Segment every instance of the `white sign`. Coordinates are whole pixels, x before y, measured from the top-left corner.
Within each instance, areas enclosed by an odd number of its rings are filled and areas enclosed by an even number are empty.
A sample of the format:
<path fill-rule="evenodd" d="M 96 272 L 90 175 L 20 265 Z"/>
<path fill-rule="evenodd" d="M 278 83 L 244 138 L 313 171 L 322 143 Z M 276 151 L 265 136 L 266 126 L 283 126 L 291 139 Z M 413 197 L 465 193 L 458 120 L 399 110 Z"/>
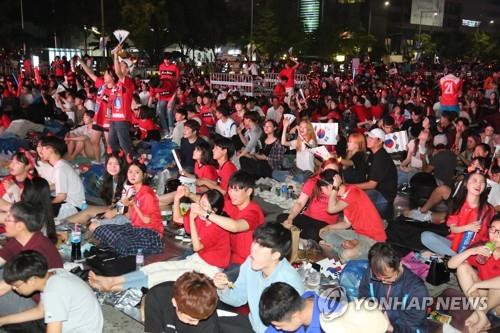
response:
<path fill-rule="evenodd" d="M 408 136 L 406 131 L 401 131 L 393 133 L 387 134 L 386 135 L 384 141 L 384 147 L 388 153 L 393 153 L 407 150 L 408 142 Z"/>
<path fill-rule="evenodd" d="M 316 136 L 318 144 L 323 145 L 337 145 L 338 127 L 338 123 L 312 123 Z"/>
<path fill-rule="evenodd" d="M 419 25 L 443 27 L 444 10 L 445 0 L 412 0 L 412 7 L 410 21 L 411 24 Z"/>

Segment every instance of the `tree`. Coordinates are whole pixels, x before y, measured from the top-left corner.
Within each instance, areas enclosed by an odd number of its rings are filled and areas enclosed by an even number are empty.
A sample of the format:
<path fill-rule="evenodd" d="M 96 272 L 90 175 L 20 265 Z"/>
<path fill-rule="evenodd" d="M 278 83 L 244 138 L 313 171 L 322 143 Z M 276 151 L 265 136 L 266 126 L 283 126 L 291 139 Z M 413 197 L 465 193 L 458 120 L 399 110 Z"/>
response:
<path fill-rule="evenodd" d="M 417 45 L 416 49 L 424 55 L 426 56 L 430 56 L 435 54 L 437 47 L 436 43 L 432 41 L 432 36 L 428 34 L 418 34 L 415 39 L 417 44 Z"/>
<path fill-rule="evenodd" d="M 273 11 L 269 5 L 264 5 L 266 6 L 261 7 L 258 13 L 254 30 L 253 38 L 253 42 L 257 45 L 257 49 L 270 58 L 273 58 L 282 47 L 280 44 L 280 40 L 278 27 L 274 17 Z"/>
<path fill-rule="evenodd" d="M 477 30 L 468 35 L 468 39 L 469 49 L 468 55 L 475 61 L 482 60 L 482 61 L 495 60 L 495 56 L 494 52 L 497 47 L 496 43 L 488 33 Z"/>

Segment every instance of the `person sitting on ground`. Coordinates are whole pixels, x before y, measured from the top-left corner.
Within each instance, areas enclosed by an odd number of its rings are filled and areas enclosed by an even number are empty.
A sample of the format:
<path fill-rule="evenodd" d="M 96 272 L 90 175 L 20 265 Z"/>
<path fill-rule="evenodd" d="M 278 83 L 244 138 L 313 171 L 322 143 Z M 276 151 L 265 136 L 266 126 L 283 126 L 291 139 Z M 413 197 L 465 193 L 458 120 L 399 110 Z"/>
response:
<path fill-rule="evenodd" d="M 184 134 L 178 151 L 179 153 L 179 157 L 182 167 L 186 172 L 193 173 L 196 161 L 193 158 L 193 152 L 196 146 L 200 145 L 202 142 L 206 142 L 199 136 L 200 124 L 196 120 L 190 119 L 184 123 Z"/>
<path fill-rule="evenodd" d="M 186 194 L 182 185 L 176 193 L 173 210 L 174 223 L 184 224 L 186 232 L 191 235 L 192 246 L 195 253 L 182 260 L 157 262 L 147 265 L 136 271 L 115 277 L 100 276 L 90 271 L 89 278 L 89 283 L 93 288 L 104 291 L 119 291 L 134 288 L 140 289 L 144 287 L 151 288 L 160 283 L 168 281 L 174 281 L 186 272 L 196 271 L 211 277 L 229 266 L 230 254 L 230 237 L 228 232 L 214 223 L 205 215 L 198 215 L 198 211 L 207 211 L 223 216 L 224 196 L 216 190 L 210 190 L 202 195 L 198 203 L 193 203 L 192 208 L 184 217 L 180 213 L 180 199 Z"/>
<path fill-rule="evenodd" d="M 199 179 L 196 180 L 196 185 L 200 187 L 206 187 L 210 189 L 215 189 L 224 194 L 227 194 L 230 179 L 237 169 L 231 160 L 235 152 L 235 148 L 233 142 L 229 139 L 223 137 L 215 138 L 212 151 L 213 155 L 213 159 L 217 162 L 218 166 L 217 173 L 217 177 L 216 182 L 207 178 Z"/>
<path fill-rule="evenodd" d="M 43 226 L 41 215 L 37 207 L 32 204 L 24 202 L 18 202 L 13 204 L 4 222 L 5 228 L 5 234 L 9 239 L 0 250 L 0 266 L 2 266 L 16 255 L 25 250 L 34 250 L 38 251 L 45 257 L 50 269 L 59 268 L 63 268 L 63 261 L 57 249 L 51 241 L 40 232 Z M 10 286 L 4 281 L 0 281 L 0 316 L 15 314 L 34 307 L 39 300 L 38 296 L 31 298 L 25 298 L 12 291 Z"/>
<path fill-rule="evenodd" d="M 489 323 L 487 317 L 487 313 L 497 320 L 500 319 L 500 267 L 498 264 L 500 260 L 500 215 L 496 214 L 488 229 L 489 240 L 493 245 L 493 249 L 481 244 L 475 247 L 471 247 L 464 251 L 452 257 L 448 262 L 448 267 L 452 269 L 457 269 L 457 275 L 458 281 L 463 292 L 469 297 L 486 297 L 486 308 L 482 309 L 477 309 L 465 322 L 470 331 L 477 332 L 485 330 L 489 328 Z M 482 256 L 487 258 L 484 262 L 478 259 Z"/>
<path fill-rule="evenodd" d="M 426 169 L 432 155 L 432 141 L 433 139 L 429 129 L 422 129 L 417 138 L 413 139 L 408 143 L 407 156 L 401 163 L 398 169 L 398 186 L 405 184 L 409 184 L 412 177 L 417 173 L 421 172 Z"/>
<path fill-rule="evenodd" d="M 397 193 L 397 170 L 392 159 L 383 146 L 385 134 L 381 129 L 377 128 L 368 132 L 367 142 L 367 146 L 372 152 L 368 159 L 369 167 L 368 179 L 366 182 L 354 184 L 365 191 L 372 201 L 382 217 L 386 218 L 387 213 L 392 205 Z"/>
<path fill-rule="evenodd" d="M 187 113 L 186 109 L 182 108 L 176 108 L 174 116 L 175 120 L 175 124 L 174 128 L 172 132 L 171 140 L 179 146 L 180 146 L 182 138 L 183 138 L 184 126 L 185 121 L 186 123 L 187 117 Z"/>
<path fill-rule="evenodd" d="M 289 214 L 281 214 L 277 217 L 277 221 L 290 225 L 292 224 L 301 229 L 301 238 L 305 239 L 320 240 L 319 231 L 326 226 L 337 222 L 338 218 L 338 214 L 329 214 L 327 210 L 331 186 L 323 181 L 328 182 L 328 175 L 331 182 L 333 179 L 333 173 L 324 173 L 328 171 L 338 170 L 338 165 L 336 159 L 329 159 L 323 162 L 316 175 L 309 178 L 304 185 L 299 196 L 290 210 Z"/>
<path fill-rule="evenodd" d="M 354 303 L 348 303 L 340 297 L 342 293 L 336 293 L 334 289 L 326 298 L 325 294 L 319 295 L 310 291 L 305 292 L 302 296 L 289 284 L 281 282 L 275 282 L 265 289 L 261 296 L 259 304 L 259 314 L 264 324 L 268 326 L 266 333 L 279 333 L 284 332 L 307 333 L 342 332 L 369 331 L 375 333 L 385 333 L 389 323 L 382 312 L 377 309 L 369 309 L 368 304 L 364 303 L 364 307 L 356 308 Z"/>
<path fill-rule="evenodd" d="M 286 258 L 289 254 L 291 246 L 291 232 L 279 223 L 267 223 L 260 226 L 254 230 L 250 256 L 245 261 L 241 267 L 237 280 L 233 283 L 229 281 L 227 275 L 223 273 L 217 273 L 214 278 L 214 283 L 218 290 L 218 294 L 221 301 L 232 306 L 240 306 L 247 303 L 250 309 L 249 320 L 255 332 L 260 333 L 265 332 L 266 327 L 259 317 L 259 300 L 264 289 L 275 282 L 285 282 L 289 284 L 300 294 L 305 290 L 301 279 L 298 273 L 290 264 Z"/>
<path fill-rule="evenodd" d="M 5 265 L 4 278 L 14 291 L 24 296 L 28 296 L 36 292 L 41 292 L 41 301 L 36 307 L 21 313 L 11 315 L 0 318 L 0 325 L 19 323 L 40 319 L 44 319 L 48 332 L 59 332 L 63 333 L 78 332 L 102 332 L 104 323 L 101 307 L 95 295 L 85 282 L 75 275 L 63 269 L 49 270 L 49 266 L 44 256 L 33 250 L 21 252 L 15 256 Z"/>
<path fill-rule="evenodd" d="M 215 129 L 215 133 L 216 133 L 222 136 L 230 139 L 237 135 L 237 126 L 233 119 L 230 116 L 230 108 L 226 105 L 221 105 L 215 109 L 215 115 L 217 119 Z"/>
<path fill-rule="evenodd" d="M 91 219 L 97 215 L 104 219 L 113 219 L 118 213 L 115 204 L 120 201 L 126 180 L 127 166 L 123 152 L 109 154 L 105 162 L 105 166 L 101 189 L 100 190 L 100 197 L 103 201 L 104 205 L 88 205 L 87 209 L 83 210 L 78 213 L 67 218 L 67 221 L 71 223 L 83 224 L 87 224 Z"/>
<path fill-rule="evenodd" d="M 215 333 L 220 333 L 219 322 L 216 311 L 218 301 L 217 290 L 212 280 L 203 274 L 198 272 L 186 272 L 174 282 L 165 282 L 156 286 L 148 291 L 145 297 L 144 318 L 144 332 Z"/>
<path fill-rule="evenodd" d="M 420 332 L 427 332 L 427 316 L 425 307 L 409 307 L 410 304 L 424 304 L 424 300 L 428 297 L 428 292 L 424 283 L 420 278 L 402 264 L 399 255 L 393 246 L 387 243 L 376 243 L 371 248 L 368 255 L 369 266 L 365 273 L 359 285 L 359 299 L 365 299 L 379 303 L 389 320 L 390 324 L 387 332 L 403 333 Z M 398 304 L 390 299 L 390 298 L 399 300 Z M 395 306 L 387 308 L 388 303 Z"/>
<path fill-rule="evenodd" d="M 464 184 L 460 188 L 457 194 L 453 199 L 446 222 L 450 229 L 450 233 L 446 238 L 430 231 L 424 231 L 421 236 L 421 240 L 423 245 L 433 252 L 439 255 L 447 255 L 451 256 L 456 254 L 458 250 L 466 232 L 471 231 L 475 233 L 474 242 L 481 241 L 487 239 L 487 226 L 489 222 L 494 214 L 493 208 L 487 203 L 486 180 L 485 176 L 480 173 L 476 172 L 467 176 Z"/>
<path fill-rule="evenodd" d="M 360 133 L 353 133 L 349 135 L 347 143 L 347 152 L 346 156 L 340 159 L 340 163 L 342 166 L 343 171 L 342 173 L 346 183 L 353 184 L 366 182 L 366 179 L 368 166 L 367 163 L 366 142 L 366 138 Z"/>
<path fill-rule="evenodd" d="M 71 161 L 75 159 L 80 154 L 85 157 L 92 159 L 96 159 L 95 153 L 95 149 L 91 141 L 92 131 L 92 124 L 94 115 L 93 111 L 86 110 L 83 115 L 83 125 L 80 126 L 72 130 L 66 135 L 64 139 L 67 145 L 67 160 Z"/>
<path fill-rule="evenodd" d="M 238 155 L 239 158 L 245 156 L 254 154 L 261 148 L 260 141 L 259 141 L 262 134 L 262 130 L 259 124 L 260 120 L 260 117 L 258 113 L 254 111 L 249 111 L 244 115 L 243 120 L 243 126 L 238 127 L 238 131 L 239 137 L 244 147 Z M 245 130 L 243 133 L 243 128 Z"/>
<path fill-rule="evenodd" d="M 42 138 L 40 142 L 42 147 L 42 158 L 53 166 L 55 191 L 55 196 L 52 200 L 54 214 L 58 219 L 63 219 L 76 213 L 80 210 L 85 199 L 85 194 L 83 184 L 81 179 L 71 165 L 71 164 L 62 158 L 66 152 L 66 146 L 63 140 L 56 137 L 51 136 Z"/>
<path fill-rule="evenodd" d="M 136 254 L 140 248 L 144 255 L 155 254 L 163 252 L 164 245 L 162 241 L 164 229 L 162 222 L 158 199 L 152 188 L 145 184 L 147 180 L 146 166 L 140 161 L 134 161 L 129 167 L 127 173 L 128 182 L 133 186 L 133 194 L 129 197 L 122 198 L 121 202 L 128 208 L 127 216 L 123 215 L 119 215 L 113 219 L 113 223 L 102 225 L 102 221 L 93 221 L 88 230 L 94 230 L 93 237 L 103 247 L 109 247 L 121 255 L 131 255 Z"/>
<path fill-rule="evenodd" d="M 263 177 L 272 177 L 272 172 L 275 170 L 280 170 L 281 168 L 284 155 L 284 148 L 281 144 L 280 140 L 276 137 L 276 132 L 278 129 L 277 123 L 273 120 L 266 120 L 264 124 L 263 129 L 265 136 L 263 143 L 263 147 L 256 153 L 252 155 L 248 154 L 240 157 L 240 161 L 241 169 L 256 177 L 257 179 Z"/>
<path fill-rule="evenodd" d="M 332 170 L 333 175 L 333 185 L 330 193 L 327 211 L 332 214 L 338 214 L 343 211 L 343 221 L 326 226 L 320 230 L 319 236 L 326 241 L 322 244 L 328 248 L 332 247 L 343 261 L 348 260 L 361 258 L 366 259 L 371 246 L 377 242 L 384 242 L 387 238 L 382 220 L 375 207 L 365 192 L 353 185 L 349 185 L 343 184 L 340 176 L 336 171 Z"/>

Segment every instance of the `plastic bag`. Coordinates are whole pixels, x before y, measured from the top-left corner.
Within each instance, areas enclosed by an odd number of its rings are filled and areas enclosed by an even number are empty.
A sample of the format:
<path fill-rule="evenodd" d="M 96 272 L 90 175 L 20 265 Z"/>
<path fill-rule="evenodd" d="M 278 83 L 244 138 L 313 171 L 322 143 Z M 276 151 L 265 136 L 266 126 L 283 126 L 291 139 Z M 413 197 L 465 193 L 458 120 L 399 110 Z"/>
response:
<path fill-rule="evenodd" d="M 86 198 L 93 198 L 92 202 L 99 201 L 100 197 L 100 191 L 102 187 L 104 171 L 104 165 L 100 164 L 92 164 L 87 172 L 83 173 L 81 177 L 82 177 L 82 181 L 85 189 Z"/>
<path fill-rule="evenodd" d="M 172 153 L 172 149 L 178 148 L 176 144 L 170 140 L 164 140 L 160 141 L 151 141 L 151 152 L 152 158 L 148 166 L 148 171 L 153 173 L 165 169 L 166 165 L 173 163 L 174 159 Z"/>
<path fill-rule="evenodd" d="M 340 284 L 345 290 L 349 299 L 352 300 L 358 297 L 358 292 L 359 286 L 364 274 L 368 267 L 368 260 L 363 259 L 361 260 L 350 260 L 346 265 L 342 271 L 340 275 Z"/>

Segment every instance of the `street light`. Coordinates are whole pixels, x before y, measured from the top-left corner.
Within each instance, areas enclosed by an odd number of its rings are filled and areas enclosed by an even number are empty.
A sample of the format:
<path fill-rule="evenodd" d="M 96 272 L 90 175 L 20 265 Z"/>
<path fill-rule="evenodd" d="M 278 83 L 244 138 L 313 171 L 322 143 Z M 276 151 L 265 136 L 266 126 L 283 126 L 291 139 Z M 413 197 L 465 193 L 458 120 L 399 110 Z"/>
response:
<path fill-rule="evenodd" d="M 489 23 L 490 24 L 494 24 L 494 20 L 490 20 Z"/>
<path fill-rule="evenodd" d="M 369 10 L 368 25 L 368 34 L 372 33 L 371 32 L 372 18 L 372 13 L 371 0 L 368 6 L 369 6 Z M 390 6 L 390 1 L 385 1 L 383 4 L 385 8 Z"/>

